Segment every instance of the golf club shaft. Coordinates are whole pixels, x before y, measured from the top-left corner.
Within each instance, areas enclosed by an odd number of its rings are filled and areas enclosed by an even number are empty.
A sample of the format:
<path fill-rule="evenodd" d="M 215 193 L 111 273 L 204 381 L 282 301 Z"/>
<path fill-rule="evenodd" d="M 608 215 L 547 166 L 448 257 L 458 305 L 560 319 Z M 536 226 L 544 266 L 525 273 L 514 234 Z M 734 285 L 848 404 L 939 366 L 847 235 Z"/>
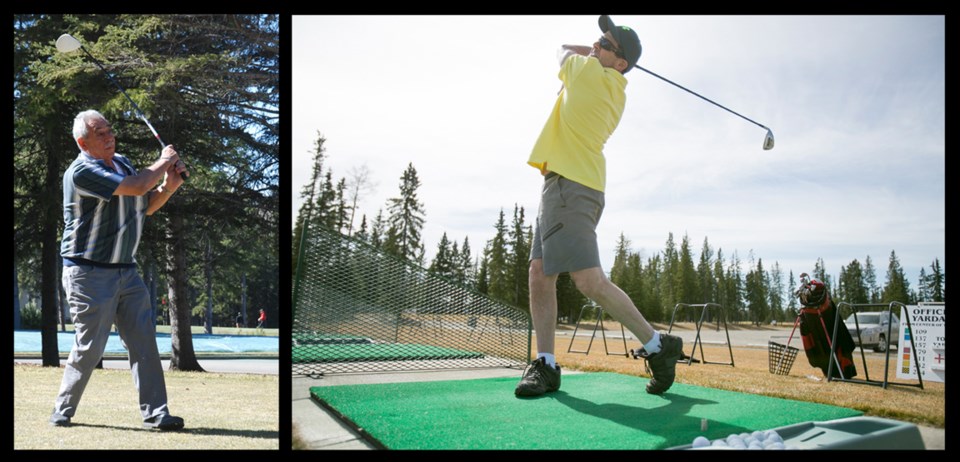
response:
<path fill-rule="evenodd" d="M 701 95 L 678 84 L 657 74 L 638 65 L 635 65 L 636 68 L 688 92 L 729 112 L 762 128 L 769 130 L 769 128 L 721 105 Z"/>
<path fill-rule="evenodd" d="M 124 89 L 102 65 L 84 46 L 80 47 L 107 76 L 110 81 L 117 87 L 126 99 L 130 102 L 134 109 L 138 118 L 139 118 L 146 124 L 160 144 L 162 151 L 167 145 L 163 142 L 158 133 L 140 109 L 138 105 L 128 96 Z M 186 180 L 187 178 L 184 173 L 180 173 L 181 179 Z"/>

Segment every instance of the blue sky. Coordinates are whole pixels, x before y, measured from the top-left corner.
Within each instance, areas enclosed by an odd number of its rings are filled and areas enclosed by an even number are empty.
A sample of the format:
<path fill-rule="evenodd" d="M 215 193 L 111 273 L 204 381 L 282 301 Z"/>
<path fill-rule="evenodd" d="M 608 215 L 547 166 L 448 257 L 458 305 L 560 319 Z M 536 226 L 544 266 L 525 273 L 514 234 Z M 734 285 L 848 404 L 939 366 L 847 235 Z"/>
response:
<path fill-rule="evenodd" d="M 605 271 L 612 265 L 615 245 L 621 231 L 645 259 L 662 250 L 671 231 L 678 245 L 685 234 L 697 256 L 706 237 L 714 251 L 721 248 L 727 258 L 736 250 L 746 272 L 752 254 L 768 271 L 776 261 L 785 274 L 810 272 L 819 257 L 835 278 L 842 266 L 871 257 L 882 285 L 891 251 L 895 251 L 915 290 L 919 271 L 938 259 L 945 270 L 945 20 L 943 16 L 612 16 L 614 22 L 637 29 L 644 50 L 638 64 L 772 129 L 777 141 L 774 150 L 762 151 L 764 130 L 637 69 L 628 73 L 627 106 L 619 126 L 604 149 L 608 167 L 606 207 L 597 232 Z M 468 235 L 475 256 L 490 238 L 501 207 L 510 219 L 515 204 L 524 207 L 528 223 L 535 219 L 541 176 L 525 162 L 560 90 L 556 52 L 562 43 L 591 45 L 600 35 L 596 16 L 294 16 L 292 23 L 293 221 L 300 206 L 299 190 L 308 179 L 311 151 L 317 130 L 327 138 L 327 165 L 338 179 L 363 165 L 370 169 L 375 188 L 361 198 L 360 211 L 371 219 L 396 194 L 403 170 L 412 162 L 422 181 L 419 196 L 427 212 L 423 233 L 429 262 L 443 233 L 460 242 Z"/>

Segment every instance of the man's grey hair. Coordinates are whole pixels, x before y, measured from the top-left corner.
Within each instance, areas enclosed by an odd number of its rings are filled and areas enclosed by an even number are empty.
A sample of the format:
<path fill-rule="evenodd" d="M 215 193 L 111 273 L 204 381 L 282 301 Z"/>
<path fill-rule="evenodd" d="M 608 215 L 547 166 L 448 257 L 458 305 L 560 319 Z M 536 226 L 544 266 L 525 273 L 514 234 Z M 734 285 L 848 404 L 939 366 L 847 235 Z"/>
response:
<path fill-rule="evenodd" d="M 82 138 L 86 138 L 89 132 L 89 121 L 96 119 L 101 119 L 106 121 L 106 118 L 96 110 L 90 109 L 80 112 L 75 118 L 73 128 L 73 136 L 75 140 Z M 79 141 L 78 143 L 77 142 L 79 148 Z"/>

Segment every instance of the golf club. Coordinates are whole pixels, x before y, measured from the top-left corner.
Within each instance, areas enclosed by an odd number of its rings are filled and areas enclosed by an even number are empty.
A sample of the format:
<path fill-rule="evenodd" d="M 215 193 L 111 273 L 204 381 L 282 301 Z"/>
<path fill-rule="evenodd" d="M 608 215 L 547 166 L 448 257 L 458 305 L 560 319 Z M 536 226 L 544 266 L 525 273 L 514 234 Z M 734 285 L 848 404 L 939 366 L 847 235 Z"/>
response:
<path fill-rule="evenodd" d="M 140 118 L 149 128 L 160 144 L 162 150 L 167 145 L 163 142 L 158 133 L 137 105 L 127 94 L 124 89 L 102 65 L 94 56 L 88 52 L 77 39 L 68 34 L 63 34 L 56 40 L 56 47 L 59 52 L 64 53 L 69 53 L 74 51 L 80 49 L 89 56 L 98 67 L 106 74 L 108 78 L 120 91 L 132 105 L 138 118 Z M 183 173 L 180 173 L 181 179 L 186 180 L 187 176 Z"/>
<path fill-rule="evenodd" d="M 767 130 L 767 132 L 763 144 L 763 150 L 771 150 L 774 146 L 774 137 L 771 130 L 767 127 L 742 115 L 723 106 L 707 98 L 653 72 L 635 64 L 636 68 L 688 92 L 727 111 Z"/>

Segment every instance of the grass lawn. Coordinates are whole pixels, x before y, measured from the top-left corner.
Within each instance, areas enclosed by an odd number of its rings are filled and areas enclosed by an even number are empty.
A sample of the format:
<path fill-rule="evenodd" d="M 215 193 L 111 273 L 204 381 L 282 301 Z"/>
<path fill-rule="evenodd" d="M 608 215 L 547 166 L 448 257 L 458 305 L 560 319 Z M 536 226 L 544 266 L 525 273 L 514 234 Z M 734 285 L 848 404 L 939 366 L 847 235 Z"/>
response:
<path fill-rule="evenodd" d="M 885 389 L 879 386 L 833 381 L 827 383 L 821 370 L 810 366 L 802 346 L 795 341 L 793 345 L 801 347 L 789 375 L 776 375 L 769 372 L 769 354 L 767 348 L 733 347 L 735 367 L 711 364 L 677 364 L 676 382 L 714 388 L 845 407 L 860 410 L 866 415 L 900 420 L 938 428 L 945 428 L 945 383 L 924 381 L 922 390 L 916 387 L 890 385 Z M 607 371 L 648 377 L 643 360 L 605 354 L 599 335 L 588 354 L 566 352 L 570 337 L 557 337 L 556 358 L 565 369 L 587 371 Z M 882 381 L 884 376 L 885 354 L 867 353 L 867 364 L 871 381 Z M 729 362 L 730 354 L 726 346 L 704 345 L 703 356 L 709 362 Z M 895 375 L 896 355 L 891 353 L 888 381 L 900 383 L 920 383 L 914 380 L 900 379 Z M 859 374 L 854 379 L 865 379 L 864 370 L 859 350 L 852 355 Z M 582 351 L 587 350 L 589 338 L 577 338 L 572 349 Z M 607 329 L 619 332 L 619 324 L 605 321 Z M 611 351 L 622 351 L 622 343 L 611 343 Z M 684 353 L 690 354 L 692 346 L 684 342 Z M 700 360 L 701 354 L 699 347 L 692 357 Z M 635 348 L 640 345 L 634 340 L 628 348 Z"/>
<path fill-rule="evenodd" d="M 278 449 L 280 432 L 278 395 L 280 378 L 275 375 L 231 374 L 164 371 L 170 412 L 185 419 L 185 429 L 178 432 L 161 432 L 142 428 L 137 395 L 129 370 L 95 370 L 69 428 L 52 427 L 48 422 L 63 374 L 63 368 L 42 367 L 34 365 L 14 364 L 14 449 Z"/>

